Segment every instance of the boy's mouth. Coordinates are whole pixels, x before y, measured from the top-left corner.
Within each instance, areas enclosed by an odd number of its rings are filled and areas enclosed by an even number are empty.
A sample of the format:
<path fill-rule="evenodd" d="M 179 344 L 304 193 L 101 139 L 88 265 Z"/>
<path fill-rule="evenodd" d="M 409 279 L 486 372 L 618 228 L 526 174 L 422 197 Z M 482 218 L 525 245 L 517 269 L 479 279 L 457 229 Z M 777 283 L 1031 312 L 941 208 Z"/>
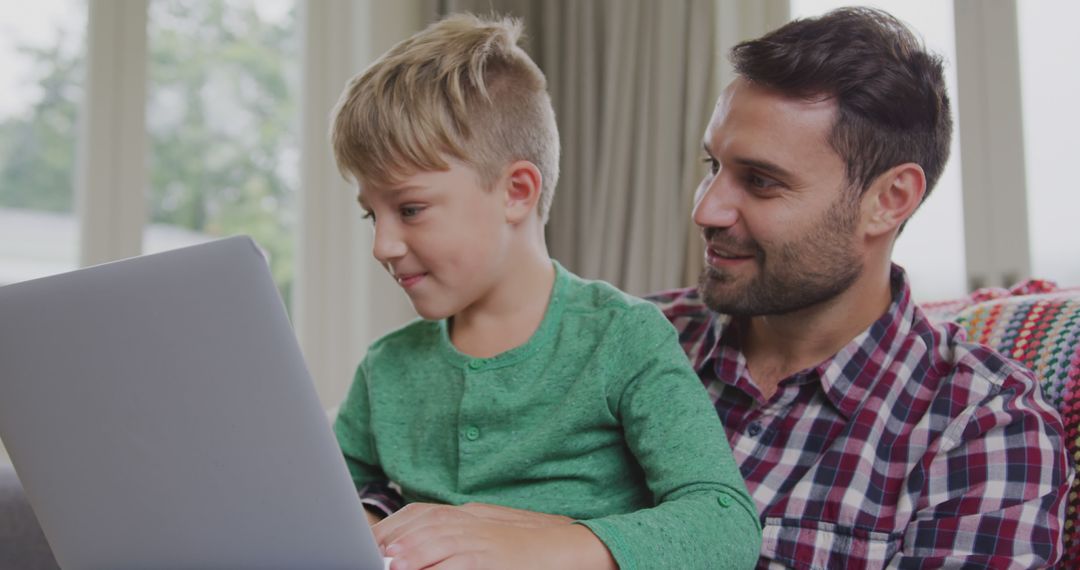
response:
<path fill-rule="evenodd" d="M 399 285 L 406 289 L 410 288 L 420 282 L 427 274 L 425 271 L 420 273 L 402 274 L 394 276 Z"/>

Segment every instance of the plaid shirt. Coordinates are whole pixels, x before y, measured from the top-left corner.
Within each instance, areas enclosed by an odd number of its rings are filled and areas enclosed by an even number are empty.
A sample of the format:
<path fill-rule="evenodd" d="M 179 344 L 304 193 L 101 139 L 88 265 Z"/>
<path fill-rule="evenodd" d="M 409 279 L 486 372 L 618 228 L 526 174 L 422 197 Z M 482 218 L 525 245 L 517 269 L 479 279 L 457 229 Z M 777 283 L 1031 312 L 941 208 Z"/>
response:
<path fill-rule="evenodd" d="M 1023 568 L 1050 565 L 1061 556 L 1065 500 L 1073 475 L 1065 454 L 1062 423 L 1057 412 L 1043 400 L 1032 373 L 985 347 L 965 342 L 963 332 L 952 323 L 932 324 L 912 302 L 904 271 L 893 266 L 893 303 L 884 315 L 831 358 L 782 380 L 773 397 L 766 399 L 751 380 L 741 348 L 738 321 L 707 309 L 694 289 L 670 291 L 652 297 L 679 331 L 680 341 L 713 400 L 744 478 L 761 514 L 765 538 L 759 567 L 830 568 Z"/>

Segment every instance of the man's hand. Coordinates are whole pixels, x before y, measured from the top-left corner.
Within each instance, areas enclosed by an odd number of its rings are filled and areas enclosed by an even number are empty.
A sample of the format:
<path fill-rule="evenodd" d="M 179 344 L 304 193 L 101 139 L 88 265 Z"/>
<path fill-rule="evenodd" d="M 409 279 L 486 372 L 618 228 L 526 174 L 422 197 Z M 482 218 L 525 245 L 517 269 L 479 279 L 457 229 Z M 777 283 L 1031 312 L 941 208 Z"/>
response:
<path fill-rule="evenodd" d="M 458 507 L 427 504 L 410 504 L 374 527 L 375 537 L 387 556 L 393 558 L 391 570 L 523 569 L 578 568 L 617 569 L 606 547 L 585 526 L 569 524 L 573 521 L 566 517 L 536 513 L 492 505 L 470 504 Z"/>

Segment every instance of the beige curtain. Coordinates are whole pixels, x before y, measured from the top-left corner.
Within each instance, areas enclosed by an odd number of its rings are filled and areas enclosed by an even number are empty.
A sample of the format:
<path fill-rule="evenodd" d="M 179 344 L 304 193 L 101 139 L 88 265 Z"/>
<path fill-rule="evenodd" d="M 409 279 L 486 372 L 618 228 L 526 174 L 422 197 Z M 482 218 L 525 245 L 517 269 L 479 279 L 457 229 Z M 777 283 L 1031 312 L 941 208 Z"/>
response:
<path fill-rule="evenodd" d="M 708 0 L 624 0 L 616 2 L 558 2 L 548 8 L 542 31 L 542 61 L 550 81 L 564 143 L 564 168 L 548 233 L 553 255 L 584 276 L 603 279 L 637 295 L 684 284 L 683 270 L 692 194 L 699 176 L 698 160 L 701 135 L 714 99 L 713 3 Z"/>
<path fill-rule="evenodd" d="M 603 279 L 635 295 L 694 283 L 701 263 L 700 240 L 689 219 L 693 192 L 704 170 L 700 160 L 701 137 L 719 91 L 719 77 L 725 72 L 719 47 L 733 44 L 737 37 L 757 34 L 761 24 L 742 26 L 745 11 L 761 12 L 760 3 L 701 0 L 443 0 L 435 2 L 434 13 L 465 11 L 514 15 L 524 19 L 527 37 L 525 45 L 547 76 L 562 140 L 561 173 L 547 232 L 551 255 L 583 277 Z"/>

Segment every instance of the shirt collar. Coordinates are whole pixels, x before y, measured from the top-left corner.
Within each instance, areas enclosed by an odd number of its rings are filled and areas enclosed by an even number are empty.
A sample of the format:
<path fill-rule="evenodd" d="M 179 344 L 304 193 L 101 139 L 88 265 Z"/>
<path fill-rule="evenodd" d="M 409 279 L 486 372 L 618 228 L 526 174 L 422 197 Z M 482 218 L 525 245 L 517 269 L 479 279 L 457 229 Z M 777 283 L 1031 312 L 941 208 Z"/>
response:
<path fill-rule="evenodd" d="M 915 306 L 911 300 L 910 286 L 906 274 L 902 268 L 893 263 L 891 270 L 892 301 L 886 311 L 878 319 L 830 358 L 825 360 L 815 368 L 826 396 L 846 418 L 850 418 L 865 401 L 871 389 L 889 370 L 898 353 L 907 343 L 899 341 L 910 333 L 916 316 Z"/>
<path fill-rule="evenodd" d="M 906 273 L 900 266 L 892 264 L 890 276 L 892 300 L 887 310 L 873 323 L 832 356 L 815 366 L 796 373 L 791 377 L 813 375 L 818 378 L 825 397 L 848 419 L 863 403 L 870 389 L 888 369 L 903 344 L 895 340 L 908 334 L 916 317 Z M 699 374 L 707 367 L 713 367 L 720 381 L 732 385 L 738 385 L 745 369 L 745 359 L 741 350 L 741 337 L 737 320 L 730 315 L 714 313 L 713 327 L 715 342 L 697 366 Z M 749 386 L 739 386 L 746 392 Z"/>

